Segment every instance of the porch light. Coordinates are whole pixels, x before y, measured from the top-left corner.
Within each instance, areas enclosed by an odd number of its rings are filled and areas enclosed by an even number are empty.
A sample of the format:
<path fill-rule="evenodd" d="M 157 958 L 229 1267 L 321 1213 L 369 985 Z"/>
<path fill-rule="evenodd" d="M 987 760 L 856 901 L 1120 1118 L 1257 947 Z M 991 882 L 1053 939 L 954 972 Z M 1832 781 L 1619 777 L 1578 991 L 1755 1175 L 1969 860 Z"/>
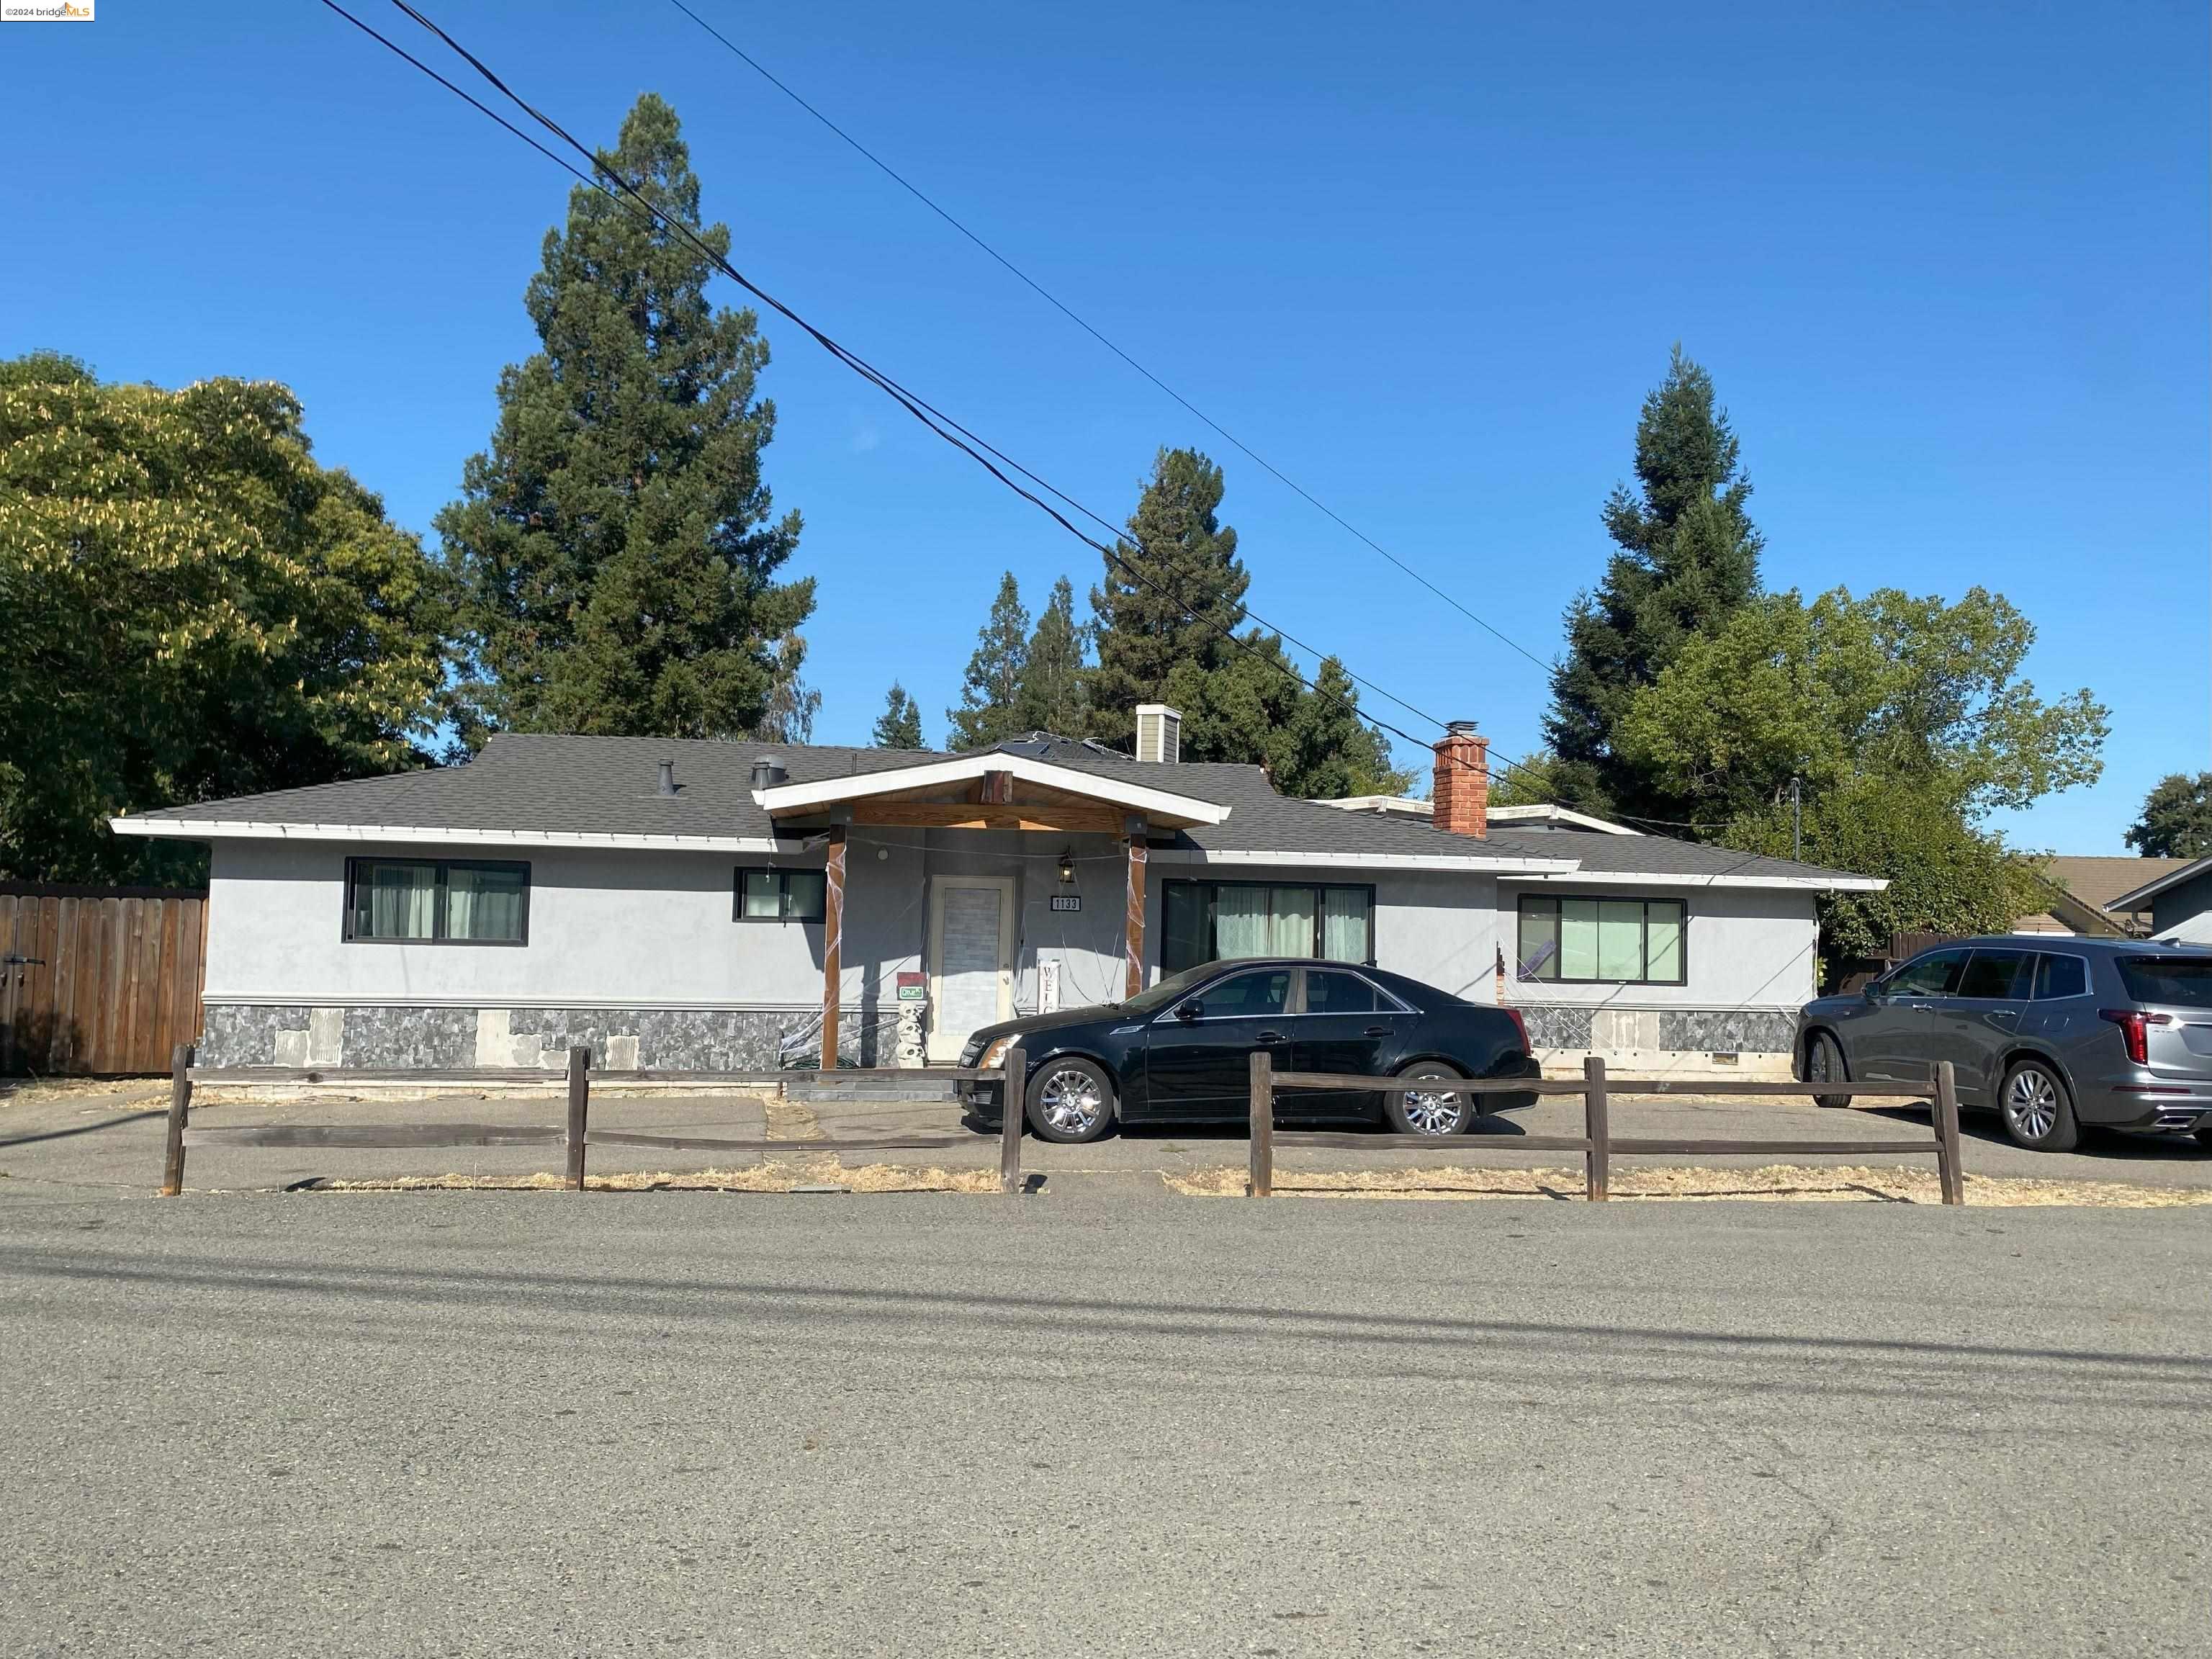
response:
<path fill-rule="evenodd" d="M 1075 858 L 1072 846 L 1061 851 L 1058 863 L 1058 875 L 1061 884 L 1073 884 L 1075 879 Z"/>

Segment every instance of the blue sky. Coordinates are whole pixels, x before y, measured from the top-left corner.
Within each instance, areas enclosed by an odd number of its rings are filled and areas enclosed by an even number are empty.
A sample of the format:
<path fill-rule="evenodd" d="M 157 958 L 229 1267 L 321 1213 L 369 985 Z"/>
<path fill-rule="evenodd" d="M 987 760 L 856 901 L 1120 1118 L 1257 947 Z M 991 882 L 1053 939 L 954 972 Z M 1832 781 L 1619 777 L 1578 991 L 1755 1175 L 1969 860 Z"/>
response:
<path fill-rule="evenodd" d="M 2113 709 L 2106 780 L 2003 822 L 2016 842 L 2069 853 L 2111 852 L 2158 775 L 2212 766 L 2208 495 L 2208 24 L 2203 6 L 1312 7 L 1305 4 L 776 8 L 694 0 L 696 8 L 1261 453 L 1543 659 L 1557 650 L 1561 609 L 1602 570 L 1599 503 L 1627 470 L 1635 410 L 1677 340 L 1712 371 L 1741 437 L 1771 586 L 2002 590 L 2041 630 L 2030 674 L 2048 692 L 2087 684 Z M 498 370 L 535 346 L 520 299 L 568 183 L 547 163 L 307 0 L 219 7 L 105 0 L 93 25 L 0 27 L 0 219 L 9 246 L 0 355 L 52 346 L 116 379 L 278 378 L 300 392 L 319 457 L 381 491 L 397 520 L 423 532 L 489 432 Z M 1159 444 L 1198 443 L 1224 462 L 1255 607 L 1427 711 L 1479 719 L 1508 754 L 1533 746 L 1547 694 L 1540 672 L 1376 558 L 1091 342 L 663 3 L 435 3 L 434 14 L 576 132 L 607 143 L 637 93 L 659 90 L 683 116 L 709 215 L 731 225 L 739 268 L 1030 466 L 1118 522 Z M 820 581 L 807 677 L 825 696 L 817 738 L 862 742 L 894 676 L 916 693 L 934 738 L 1001 569 L 1037 602 L 1056 574 L 1095 580 L 1097 561 L 788 328 L 773 325 L 771 486 L 807 523 L 796 567 Z M 426 40 L 381 0 L 359 0 L 380 27 Z"/>

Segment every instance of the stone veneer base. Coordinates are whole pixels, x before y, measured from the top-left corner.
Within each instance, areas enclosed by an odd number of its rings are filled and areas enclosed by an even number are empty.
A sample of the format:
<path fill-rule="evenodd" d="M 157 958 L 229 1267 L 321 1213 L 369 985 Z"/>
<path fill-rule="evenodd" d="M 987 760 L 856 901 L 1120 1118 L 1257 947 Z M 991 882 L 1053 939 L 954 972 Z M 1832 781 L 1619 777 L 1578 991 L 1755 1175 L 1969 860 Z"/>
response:
<path fill-rule="evenodd" d="M 624 1070 L 769 1072 L 818 1063 L 816 1017 L 790 1010 L 672 1010 L 559 1007 L 466 1008 L 383 1005 L 344 1006 L 210 1002 L 206 1003 L 198 1063 L 212 1068 L 276 1066 L 435 1071 L 534 1066 L 559 1071 L 571 1046 L 589 1047 L 595 1068 Z M 841 1013 L 840 1057 L 847 1064 L 873 1066 L 891 1052 L 896 1013 L 855 1007 Z"/>

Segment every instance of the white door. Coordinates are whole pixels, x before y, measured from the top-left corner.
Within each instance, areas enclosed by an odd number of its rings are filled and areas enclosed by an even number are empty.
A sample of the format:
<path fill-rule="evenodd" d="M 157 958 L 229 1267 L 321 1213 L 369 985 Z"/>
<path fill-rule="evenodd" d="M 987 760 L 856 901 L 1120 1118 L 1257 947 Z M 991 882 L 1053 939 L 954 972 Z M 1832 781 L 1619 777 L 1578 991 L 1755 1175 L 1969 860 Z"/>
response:
<path fill-rule="evenodd" d="M 951 1064 L 975 1030 L 1012 1017 L 1013 880 L 1010 878 L 938 878 L 932 884 L 929 977 L 931 1024 L 927 1052 L 932 1064 Z"/>

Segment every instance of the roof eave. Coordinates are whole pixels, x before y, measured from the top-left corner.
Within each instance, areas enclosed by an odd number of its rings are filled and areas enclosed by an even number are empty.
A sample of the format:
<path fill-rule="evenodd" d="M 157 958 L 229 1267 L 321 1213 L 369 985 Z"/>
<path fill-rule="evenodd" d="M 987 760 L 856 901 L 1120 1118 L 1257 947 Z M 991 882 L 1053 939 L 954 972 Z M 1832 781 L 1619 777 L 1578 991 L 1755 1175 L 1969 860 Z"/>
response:
<path fill-rule="evenodd" d="M 115 834 L 148 838 L 198 841 L 270 840 L 325 842 L 563 848 L 617 850 L 770 853 L 799 851 L 803 836 L 769 837 L 615 832 L 469 829 L 446 827 L 118 817 L 108 821 Z"/>
<path fill-rule="evenodd" d="M 793 812 L 903 791 L 973 781 L 991 772 L 1006 772 L 1021 780 L 1122 806 L 1131 811 L 1190 825 L 1215 825 L 1227 820 L 1232 809 L 1217 803 L 995 750 L 870 773 L 849 775 L 802 783 L 787 783 L 751 792 L 753 800 L 771 815 Z"/>
<path fill-rule="evenodd" d="M 2122 912 L 2140 908 L 2146 901 L 2212 868 L 2212 857 L 2197 860 L 2106 902 L 2102 908 L 2110 912 Z"/>

